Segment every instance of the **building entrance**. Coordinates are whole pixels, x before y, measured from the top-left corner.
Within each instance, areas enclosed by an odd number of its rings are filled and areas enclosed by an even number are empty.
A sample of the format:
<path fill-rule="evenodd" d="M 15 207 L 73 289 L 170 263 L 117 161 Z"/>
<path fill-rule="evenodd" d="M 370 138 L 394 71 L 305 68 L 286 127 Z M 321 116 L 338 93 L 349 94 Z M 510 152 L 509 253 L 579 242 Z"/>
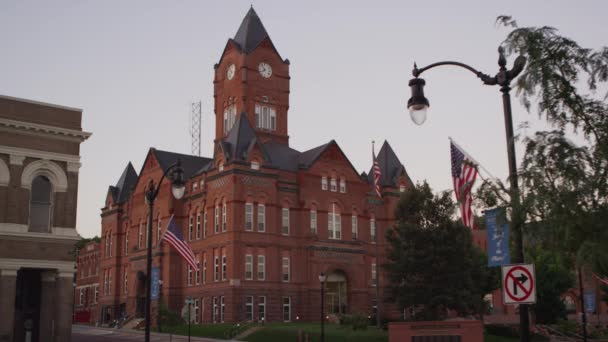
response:
<path fill-rule="evenodd" d="M 327 276 L 326 285 L 326 294 L 325 298 L 326 306 L 326 312 L 329 314 L 343 314 L 347 313 L 347 281 L 346 277 L 344 273 L 340 271 L 335 271 Z"/>
<path fill-rule="evenodd" d="M 39 341 L 41 287 L 41 270 L 33 269 L 27 269 L 23 268 L 18 271 L 17 276 L 15 305 L 14 318 L 14 342 Z"/>

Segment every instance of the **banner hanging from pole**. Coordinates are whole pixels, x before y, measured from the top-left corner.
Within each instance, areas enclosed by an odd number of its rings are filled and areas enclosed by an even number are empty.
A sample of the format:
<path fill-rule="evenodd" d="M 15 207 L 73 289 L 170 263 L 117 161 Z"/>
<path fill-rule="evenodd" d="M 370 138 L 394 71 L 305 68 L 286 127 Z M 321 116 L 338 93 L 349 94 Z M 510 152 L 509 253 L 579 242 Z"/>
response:
<path fill-rule="evenodd" d="M 485 211 L 485 216 L 487 239 L 488 266 L 491 267 L 501 266 L 510 264 L 509 239 L 509 226 L 506 220 L 504 208 L 497 208 Z"/>

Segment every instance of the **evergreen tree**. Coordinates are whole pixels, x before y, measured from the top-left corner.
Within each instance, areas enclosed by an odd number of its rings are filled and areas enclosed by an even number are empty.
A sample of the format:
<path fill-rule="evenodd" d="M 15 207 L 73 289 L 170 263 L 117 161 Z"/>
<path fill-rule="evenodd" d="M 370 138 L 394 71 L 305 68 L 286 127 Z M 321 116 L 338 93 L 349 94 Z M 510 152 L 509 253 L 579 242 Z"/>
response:
<path fill-rule="evenodd" d="M 481 316 L 486 309 L 483 297 L 498 287 L 498 271 L 488 269 L 485 255 L 473 243 L 470 229 L 466 228 L 458 221 L 452 220 L 455 206 L 448 191 L 435 196 L 427 182 L 416 185 L 403 195 L 398 205 L 396 216 L 398 221 L 395 227 L 387 232 L 387 238 L 389 245 L 387 268 L 389 275 L 393 298 L 402 308 L 414 308 L 417 313 L 416 319 L 444 319 L 450 310 L 461 316 L 472 315 Z"/>

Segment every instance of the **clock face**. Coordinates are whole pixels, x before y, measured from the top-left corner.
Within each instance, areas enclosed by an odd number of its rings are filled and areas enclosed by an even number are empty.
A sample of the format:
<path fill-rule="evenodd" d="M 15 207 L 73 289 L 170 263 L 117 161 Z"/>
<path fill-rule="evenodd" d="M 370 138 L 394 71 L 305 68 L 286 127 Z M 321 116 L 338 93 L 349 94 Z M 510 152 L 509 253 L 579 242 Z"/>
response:
<path fill-rule="evenodd" d="M 227 68 L 227 76 L 228 80 L 229 80 L 233 79 L 235 72 L 235 66 L 236 65 L 232 64 Z"/>
<path fill-rule="evenodd" d="M 258 65 L 258 70 L 262 77 L 267 78 L 269 78 L 272 74 L 272 69 L 270 65 L 267 63 L 263 62 Z"/>

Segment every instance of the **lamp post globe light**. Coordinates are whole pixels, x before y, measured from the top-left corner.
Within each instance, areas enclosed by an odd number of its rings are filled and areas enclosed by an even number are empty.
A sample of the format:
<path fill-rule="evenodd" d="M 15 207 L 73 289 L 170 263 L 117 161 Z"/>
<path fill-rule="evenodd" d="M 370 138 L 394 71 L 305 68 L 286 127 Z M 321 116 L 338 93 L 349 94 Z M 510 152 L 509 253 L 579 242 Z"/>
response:
<path fill-rule="evenodd" d="M 159 192 L 161 184 L 166 177 L 171 180 L 172 186 L 172 195 L 178 200 L 182 198 L 185 192 L 185 187 L 184 172 L 179 158 L 176 163 L 167 168 L 163 174 L 159 182 L 155 185 L 154 181 L 151 178 L 144 196 L 149 207 L 149 214 L 147 228 L 147 256 L 146 279 L 146 291 L 145 314 L 145 342 L 150 342 L 150 335 L 151 317 L 150 313 L 151 295 L 151 289 L 152 283 L 151 279 L 152 253 L 152 227 L 154 204 Z"/>
<path fill-rule="evenodd" d="M 449 65 L 458 66 L 468 70 L 475 74 L 486 85 L 498 85 L 502 94 L 509 170 L 510 191 L 512 214 L 512 231 L 515 242 L 513 254 L 515 263 L 524 263 L 522 227 L 524 220 L 521 214 L 516 162 L 510 93 L 510 84 L 523 70 L 527 59 L 521 55 L 517 57 L 511 70 L 507 70 L 503 47 L 498 48 L 499 56 L 498 60 L 499 70 L 495 76 L 490 76 L 479 71 L 468 65 L 459 62 L 449 61 L 438 62 L 419 69 L 415 63 L 412 73 L 415 78 L 409 81 L 412 96 L 408 101 L 407 106 L 412 120 L 418 125 L 422 125 L 425 121 L 430 104 L 423 91 L 426 82 L 419 77 L 423 72 L 437 66 Z M 522 342 L 529 342 L 529 317 L 527 304 L 519 304 L 520 322 L 520 334 Z"/>
<path fill-rule="evenodd" d="M 320 342 L 324 342 L 324 323 L 325 319 L 324 308 L 324 292 L 325 282 L 327 278 L 327 277 L 322 271 L 318 277 L 319 280 L 321 284 L 321 333 Z"/>

